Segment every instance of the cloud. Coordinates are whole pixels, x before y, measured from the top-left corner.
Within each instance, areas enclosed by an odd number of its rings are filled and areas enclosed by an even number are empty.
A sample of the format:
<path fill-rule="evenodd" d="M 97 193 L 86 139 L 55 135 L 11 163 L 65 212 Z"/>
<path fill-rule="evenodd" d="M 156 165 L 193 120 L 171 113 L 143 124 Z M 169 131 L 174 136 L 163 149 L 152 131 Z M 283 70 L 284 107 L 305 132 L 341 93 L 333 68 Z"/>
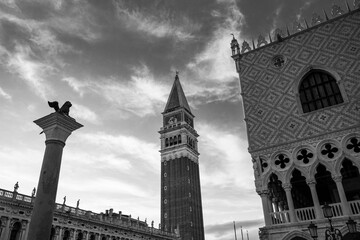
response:
<path fill-rule="evenodd" d="M 247 147 L 248 145 L 246 140 L 240 138 L 239 132 L 234 129 L 229 130 L 225 130 L 205 122 L 198 122 L 197 128 L 200 135 L 199 148 L 201 152 L 207 152 L 208 156 L 206 160 L 200 160 L 203 171 L 202 181 L 203 185 L 223 187 L 232 186 L 246 190 L 254 190 L 252 167 L 251 159 L 250 155 L 247 151 Z M 241 175 L 239 175 L 239 170 L 244 169 Z"/>
<path fill-rule="evenodd" d="M 142 11 L 139 9 L 129 9 L 122 0 L 115 3 L 118 16 L 121 23 L 125 24 L 128 29 L 141 32 L 151 36 L 159 38 L 170 37 L 177 39 L 175 40 L 184 41 L 189 40 L 195 38 L 194 33 L 201 29 L 201 24 L 193 22 L 189 18 L 185 16 L 179 17 L 175 17 L 170 11 L 162 9 L 154 9 L 157 11 L 153 11 L 147 8 L 146 10 Z"/>
<path fill-rule="evenodd" d="M 11 100 L 12 98 L 12 96 L 7 93 L 0 87 L 0 96 L 6 99 L 7 100 Z"/>
<path fill-rule="evenodd" d="M 93 124 L 100 124 L 100 120 L 97 114 L 87 107 L 84 106 L 73 102 L 73 108 L 72 106 L 71 116 L 75 118 L 76 119 L 80 119 L 84 120 Z"/>
<path fill-rule="evenodd" d="M 46 82 L 44 77 L 54 71 L 54 68 L 50 65 L 38 61 L 32 60 L 30 56 L 31 52 L 30 47 L 22 46 L 17 44 L 15 53 L 14 53 L 8 55 L 7 64 L 6 64 L 10 71 L 15 71 L 20 77 L 22 79 L 32 88 L 35 93 L 39 94 L 40 98 L 47 99 L 47 96 L 52 93 L 52 90 Z"/>
<path fill-rule="evenodd" d="M 158 146 L 155 144 L 147 142 L 132 136 L 124 135 L 112 135 L 101 132 L 93 133 L 79 134 L 77 137 L 81 143 L 82 142 L 92 145 L 92 149 L 98 148 L 99 152 L 107 152 L 108 154 L 112 154 L 118 157 L 113 157 L 108 155 L 107 159 L 104 159 L 104 162 L 113 162 L 117 161 L 116 158 L 123 159 L 129 163 L 128 168 L 140 165 L 144 168 L 148 167 L 147 171 L 158 171 L 159 166 L 158 165 L 159 159 Z"/>
<path fill-rule="evenodd" d="M 91 80 L 81 81 L 72 77 L 63 78 L 63 81 L 67 83 L 71 88 L 82 96 L 86 93 L 94 93 L 103 98 L 113 105 L 119 111 L 125 113 L 124 117 L 128 118 L 132 115 L 143 117 L 157 114 L 164 107 L 169 90 L 169 87 L 156 80 L 147 67 L 144 64 L 142 67 L 134 68 L 133 73 L 129 80 L 125 79 L 119 80 L 116 76 L 109 79 Z"/>

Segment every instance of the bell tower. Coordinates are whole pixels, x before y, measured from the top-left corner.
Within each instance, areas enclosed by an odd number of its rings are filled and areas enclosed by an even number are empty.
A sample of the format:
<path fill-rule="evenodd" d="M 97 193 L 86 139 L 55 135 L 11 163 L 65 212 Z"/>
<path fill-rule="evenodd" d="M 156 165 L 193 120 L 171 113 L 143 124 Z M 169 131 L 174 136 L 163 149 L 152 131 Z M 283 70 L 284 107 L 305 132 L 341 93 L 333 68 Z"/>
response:
<path fill-rule="evenodd" d="M 199 168 L 197 141 L 198 134 L 194 128 L 194 116 L 191 111 L 179 80 L 177 72 L 175 78 L 163 115 L 163 126 L 159 132 L 161 135 L 161 198 L 161 229 L 165 231 L 173 231 L 176 229 L 180 234 L 182 240 L 204 240 L 204 233 L 202 207 Z"/>

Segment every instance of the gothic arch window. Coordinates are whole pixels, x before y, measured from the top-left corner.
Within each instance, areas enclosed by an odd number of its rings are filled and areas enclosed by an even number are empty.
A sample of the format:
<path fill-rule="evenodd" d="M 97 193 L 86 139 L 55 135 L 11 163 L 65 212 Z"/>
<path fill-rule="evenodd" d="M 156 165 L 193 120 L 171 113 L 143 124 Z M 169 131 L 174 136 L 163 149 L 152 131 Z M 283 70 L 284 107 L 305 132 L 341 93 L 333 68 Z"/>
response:
<path fill-rule="evenodd" d="M 169 145 L 169 139 L 167 137 L 165 140 L 165 147 L 168 147 Z"/>
<path fill-rule="evenodd" d="M 178 144 L 177 143 L 177 136 L 174 136 L 174 145 Z"/>
<path fill-rule="evenodd" d="M 178 135 L 178 142 L 180 145 L 181 141 L 181 135 Z"/>
<path fill-rule="evenodd" d="M 9 240 L 18 240 L 20 239 L 21 223 L 19 222 L 15 222 L 12 227 Z"/>
<path fill-rule="evenodd" d="M 63 239 L 64 240 L 69 240 L 70 238 L 70 234 L 69 230 L 67 230 L 64 232 Z"/>
<path fill-rule="evenodd" d="M 311 70 L 304 76 L 300 83 L 299 90 L 299 95 L 302 108 L 303 112 L 306 113 L 310 112 L 327 107 L 339 104 L 344 102 L 344 99 L 342 95 L 339 87 L 334 77 L 327 72 L 322 70 Z"/>

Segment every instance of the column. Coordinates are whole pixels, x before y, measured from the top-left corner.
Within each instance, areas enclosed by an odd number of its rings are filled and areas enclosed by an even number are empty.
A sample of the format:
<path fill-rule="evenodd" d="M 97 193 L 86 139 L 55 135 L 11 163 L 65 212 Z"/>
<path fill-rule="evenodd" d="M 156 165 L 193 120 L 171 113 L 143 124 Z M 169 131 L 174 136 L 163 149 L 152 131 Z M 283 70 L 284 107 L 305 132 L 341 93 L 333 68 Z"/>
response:
<path fill-rule="evenodd" d="M 262 190 L 264 191 L 259 191 L 258 193 L 260 196 L 262 201 L 263 211 L 265 223 L 266 226 L 270 226 L 271 224 L 271 220 L 268 205 L 268 190 Z"/>
<path fill-rule="evenodd" d="M 1 227 L 0 240 L 5 240 L 7 237 L 9 230 L 10 225 L 10 221 L 8 217 L 1 217 Z"/>
<path fill-rule="evenodd" d="M 342 209 L 343 211 L 343 215 L 345 216 L 349 216 L 350 214 L 350 210 L 349 206 L 345 193 L 342 183 L 342 176 L 340 175 L 336 175 L 338 176 L 333 176 L 333 180 L 335 181 L 337 187 L 341 202 Z"/>
<path fill-rule="evenodd" d="M 21 222 L 22 227 L 21 230 L 21 235 L 20 239 L 25 240 L 26 240 L 26 239 L 28 232 L 28 221 L 24 220 Z"/>
<path fill-rule="evenodd" d="M 64 114 L 56 112 L 34 121 L 38 126 L 42 128 L 46 138 L 45 142 L 46 146 L 38 184 L 34 207 L 32 212 L 29 230 L 28 240 L 32 240 L 49 239 L 51 232 L 54 211 L 55 209 L 55 203 L 61 164 L 62 153 L 66 140 L 71 133 L 82 126 L 82 125 L 78 123 L 72 118 Z"/>
<path fill-rule="evenodd" d="M 290 218 L 290 222 L 297 222 L 297 218 L 296 218 L 294 205 L 292 197 L 291 190 L 292 187 L 290 183 L 286 184 L 283 184 L 283 187 L 285 191 L 286 195 L 286 197 L 289 209 Z"/>
<path fill-rule="evenodd" d="M 316 189 L 316 181 L 315 179 L 306 180 L 311 192 L 312 198 L 314 205 L 316 217 L 316 219 L 322 219 L 324 218 L 320 205 Z"/>

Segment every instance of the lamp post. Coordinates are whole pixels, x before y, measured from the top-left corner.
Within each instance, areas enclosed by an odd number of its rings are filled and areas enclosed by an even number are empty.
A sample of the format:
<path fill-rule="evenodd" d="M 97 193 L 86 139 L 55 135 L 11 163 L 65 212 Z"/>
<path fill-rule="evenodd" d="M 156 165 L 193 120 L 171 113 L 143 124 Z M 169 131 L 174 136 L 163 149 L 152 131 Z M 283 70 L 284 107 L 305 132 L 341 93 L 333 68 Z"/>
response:
<path fill-rule="evenodd" d="M 336 228 L 334 228 L 331 221 L 332 216 L 333 218 L 332 207 L 325 203 L 323 207 L 323 212 L 324 216 L 328 219 L 330 227 L 328 227 L 325 231 L 325 240 L 342 240 L 342 235 L 340 230 Z M 311 222 L 309 226 L 308 227 L 311 237 L 315 240 L 318 238 L 317 227 L 316 225 Z M 350 218 L 349 219 L 346 223 L 350 234 L 355 233 L 357 232 L 356 226 L 356 222 Z"/>

